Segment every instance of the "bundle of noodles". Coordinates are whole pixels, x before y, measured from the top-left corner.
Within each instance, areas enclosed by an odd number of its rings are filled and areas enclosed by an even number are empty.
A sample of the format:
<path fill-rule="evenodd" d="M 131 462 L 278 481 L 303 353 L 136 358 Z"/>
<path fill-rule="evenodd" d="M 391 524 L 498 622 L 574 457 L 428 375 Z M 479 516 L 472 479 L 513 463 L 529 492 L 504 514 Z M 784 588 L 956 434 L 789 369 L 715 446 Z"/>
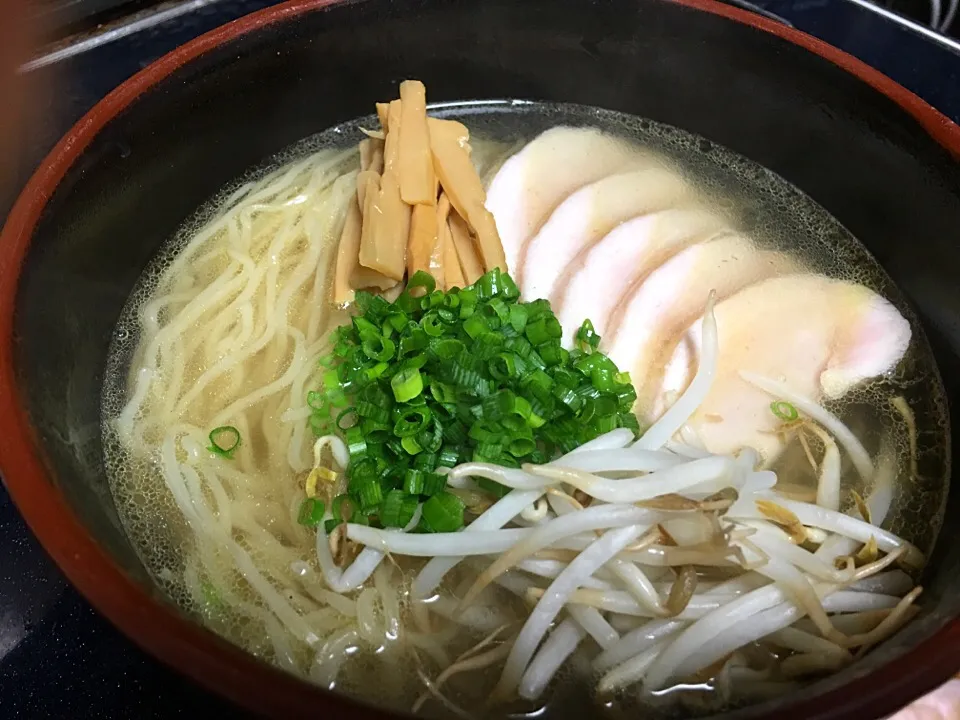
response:
<path fill-rule="evenodd" d="M 409 80 L 400 84 L 400 99 L 376 105 L 382 129 L 360 142 L 360 172 L 357 178 L 356 201 L 350 202 L 338 249 L 333 292 L 334 303 L 348 305 L 357 289 L 388 291 L 399 288 L 406 273 L 409 277 L 422 270 L 433 276 L 439 289 L 465 287 L 494 267 L 506 270 L 504 254 L 492 215 L 485 209 L 485 191 L 471 161 L 468 129 L 459 122 L 426 116 L 426 91 L 422 82 Z"/>
<path fill-rule="evenodd" d="M 303 646 L 350 622 L 340 611 L 354 604 L 315 600 L 308 588 L 298 586 L 291 565 L 304 557 L 300 548 L 311 544 L 310 536 L 296 521 L 296 510 L 304 495 L 296 473 L 311 468 L 313 439 L 301 408 L 307 383 L 316 371 L 314 358 L 328 349 L 327 327 L 335 321 L 326 298 L 328 271 L 348 200 L 356 185 L 356 172 L 348 171 L 352 154 L 326 151 L 286 166 L 257 181 L 244 184 L 223 201 L 217 217 L 188 239 L 159 279 L 150 301 L 139 308 L 140 342 L 137 356 L 132 360 L 129 398 L 108 427 L 104 443 L 120 445 L 124 472 L 116 475 L 120 497 L 140 497 L 163 517 L 169 536 L 157 537 L 151 527 L 129 526 L 163 587 L 225 628 L 239 617 L 254 629 L 239 638 L 252 650 L 293 671 L 302 666 Z M 243 443 L 223 456 L 210 452 L 211 427 L 243 438 Z"/>
<path fill-rule="evenodd" d="M 317 561 L 328 587 L 348 598 L 388 557 L 429 558 L 412 583 L 408 600 L 422 627 L 435 619 L 481 633 L 493 631 L 485 653 L 475 649 L 456 662 L 454 673 L 502 663 L 494 699 L 536 699 L 574 652 L 592 655 L 592 670 L 601 673 L 597 691 L 608 694 L 636 686 L 648 694 L 690 678 L 712 678 L 721 700 L 770 694 L 794 687 L 795 678 L 838 668 L 893 633 L 916 612 L 913 603 L 921 590 L 898 565 L 915 571 L 925 560 L 916 547 L 880 527 L 891 503 L 892 465 L 883 458 L 877 467 L 853 434 L 831 413 L 767 379 L 745 375 L 747 380 L 789 402 L 828 438 L 818 497 L 833 498 L 840 483 L 833 441 L 849 454 L 873 491 L 845 514 L 832 506 L 794 500 L 776 492 L 774 472 L 757 470 L 758 454 L 748 449 L 735 456 L 716 456 L 673 440 L 709 389 L 718 350 L 711 304 L 703 320 L 704 354 L 695 380 L 668 412 L 637 441 L 629 430 L 616 429 L 548 464 L 511 469 L 484 463 L 464 463 L 449 471 L 448 482 L 459 493 L 475 492 L 475 479 L 490 478 L 512 490 L 478 515 L 459 533 L 415 534 L 348 524 L 344 536 L 365 549 L 345 570 L 334 563 L 327 535 L 317 532 Z M 495 585 L 525 600 L 530 610 L 518 630 L 507 634 L 488 593 Z M 424 676 L 428 691 L 417 705 L 433 697 L 451 708 L 441 689 L 452 672 L 448 669 L 432 680 Z M 462 570 L 459 601 L 442 580 L 456 568 Z M 756 646 L 768 650 L 764 662 L 756 663 Z M 318 441 L 338 445 L 336 437 Z"/>

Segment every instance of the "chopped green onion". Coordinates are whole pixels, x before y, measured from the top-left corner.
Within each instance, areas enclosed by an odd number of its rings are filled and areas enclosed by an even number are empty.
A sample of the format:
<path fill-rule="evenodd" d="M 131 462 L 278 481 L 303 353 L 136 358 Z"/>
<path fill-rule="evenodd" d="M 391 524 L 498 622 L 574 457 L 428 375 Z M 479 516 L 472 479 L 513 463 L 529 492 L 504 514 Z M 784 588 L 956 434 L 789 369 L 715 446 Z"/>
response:
<path fill-rule="evenodd" d="M 414 458 L 413 465 L 415 469 L 426 471 L 431 471 L 437 466 L 437 454 L 430 452 L 426 452 L 419 454 Z"/>
<path fill-rule="evenodd" d="M 313 410 L 322 412 L 328 409 L 328 406 L 326 398 L 324 394 L 314 391 L 310 391 L 307 395 L 307 405 Z"/>
<path fill-rule="evenodd" d="M 443 427 L 435 417 L 431 422 L 429 427 L 423 429 L 417 436 L 417 440 L 421 447 L 432 454 L 440 450 L 443 440 Z"/>
<path fill-rule="evenodd" d="M 532 345 L 537 346 L 549 342 L 551 338 L 546 326 L 546 318 L 540 318 L 535 321 L 526 325 L 525 330 L 525 335 L 527 339 Z"/>
<path fill-rule="evenodd" d="M 455 389 L 451 386 L 438 381 L 431 381 L 430 388 L 432 397 L 439 403 L 453 403 L 457 400 Z"/>
<path fill-rule="evenodd" d="M 401 445 L 404 451 L 410 455 L 415 455 L 423 451 L 423 447 L 419 443 L 416 437 L 410 436 L 401 438 Z"/>
<path fill-rule="evenodd" d="M 506 352 L 497 355 L 488 362 L 488 368 L 491 375 L 495 380 L 504 381 L 517 377 L 525 366 L 521 358 L 514 353 Z"/>
<path fill-rule="evenodd" d="M 425 407 L 408 407 L 403 409 L 394 426 L 393 432 L 395 436 L 402 438 L 415 435 L 419 432 L 426 426 L 432 415 L 431 411 Z"/>
<path fill-rule="evenodd" d="M 519 290 L 508 274 L 493 269 L 470 287 L 442 292 L 428 273 L 416 273 L 394 303 L 362 290 L 356 294 L 356 316 L 330 334 L 331 352 L 318 361 L 323 384 L 307 394 L 310 426 L 316 434 L 338 433 L 346 443 L 350 459 L 346 473 L 348 494 L 331 505 L 330 530 L 339 522 L 378 522 L 381 527 L 398 527 L 415 511 L 419 498 L 447 498 L 446 477 L 435 470 L 473 459 L 516 468 L 525 463 L 544 463 L 616 427 L 639 431 L 638 420 L 630 411 L 637 397 L 628 375 L 598 349 L 601 340 L 588 320 L 577 330 L 575 349 L 561 347 L 561 327 L 547 300 L 520 302 Z M 433 501 L 417 531 L 435 531 L 462 526 L 462 506 L 453 521 L 439 511 L 458 500 Z M 510 489 L 491 481 L 477 482 L 487 492 L 500 497 Z"/>
<path fill-rule="evenodd" d="M 360 484 L 357 493 L 360 501 L 362 511 L 372 511 L 376 509 L 383 499 L 382 488 L 379 481 L 375 478 L 370 478 Z"/>
<path fill-rule="evenodd" d="M 373 335 L 377 335 L 377 327 L 375 323 L 364 317 L 353 317 L 352 323 L 357 332 L 363 337 L 365 333 L 372 333 Z"/>
<path fill-rule="evenodd" d="M 381 362 L 385 362 L 391 359 L 394 355 L 396 351 L 396 346 L 394 342 L 387 337 L 380 335 L 375 335 L 364 340 L 362 344 L 363 351 L 368 358 Z"/>
<path fill-rule="evenodd" d="M 503 430 L 501 426 L 494 422 L 489 420 L 481 420 L 474 424 L 470 429 L 468 433 L 469 437 L 481 443 L 487 442 L 487 443 L 495 441 L 503 435 Z"/>
<path fill-rule="evenodd" d="M 423 505 L 423 517 L 434 532 L 453 532 L 463 527 L 465 505 L 459 497 L 448 492 L 441 492 L 430 497 Z"/>
<path fill-rule="evenodd" d="M 323 502 L 315 498 L 307 498 L 301 503 L 298 514 L 298 524 L 308 527 L 317 527 L 323 519 L 325 510 L 325 506 Z"/>
<path fill-rule="evenodd" d="M 409 370 L 418 370 L 426 364 L 428 358 L 425 353 L 418 353 L 405 358 L 402 364 L 402 368 Z"/>
<path fill-rule="evenodd" d="M 337 369 L 330 369 L 324 375 L 324 385 L 326 392 L 326 397 L 328 401 L 335 406 L 342 407 L 346 404 L 346 398 L 344 388 Z"/>
<path fill-rule="evenodd" d="M 384 499 L 380 511 L 380 522 L 385 527 L 392 527 L 403 528 L 413 519 L 420 501 L 416 495 L 409 494 L 401 490 L 391 490 Z"/>
<path fill-rule="evenodd" d="M 435 279 L 427 272 L 420 270 L 415 273 L 408 281 L 406 291 L 408 293 L 417 288 L 423 288 L 425 291 L 424 295 L 428 295 L 434 291 L 436 286 Z"/>
<path fill-rule="evenodd" d="M 435 311 L 425 315 L 421 321 L 421 325 L 425 333 L 429 336 L 434 337 L 438 337 L 444 334 L 445 330 L 445 326 L 438 313 Z"/>
<path fill-rule="evenodd" d="M 594 426 L 599 432 L 601 434 L 612 431 L 618 427 L 618 417 L 614 414 L 599 416 L 594 424 Z"/>
<path fill-rule="evenodd" d="M 399 348 L 399 356 L 402 357 L 416 353 L 428 347 L 430 338 L 419 326 L 406 331 L 400 341 Z"/>
<path fill-rule="evenodd" d="M 535 449 L 536 445 L 532 438 L 519 437 L 511 440 L 507 448 L 508 452 L 512 455 L 519 458 L 528 455 Z"/>
<path fill-rule="evenodd" d="M 500 296 L 506 300 L 511 301 L 518 299 L 520 295 L 520 290 L 511 277 L 505 273 L 501 273 L 499 277 L 501 289 L 500 292 Z"/>
<path fill-rule="evenodd" d="M 427 496 L 433 496 L 445 489 L 447 483 L 447 479 L 445 475 L 431 472 L 425 474 L 421 494 Z"/>
<path fill-rule="evenodd" d="M 528 312 L 526 307 L 518 304 L 510 305 L 508 317 L 508 322 L 515 332 L 519 333 L 523 332 L 527 322 L 528 316 Z"/>
<path fill-rule="evenodd" d="M 619 427 L 623 427 L 631 430 L 638 435 L 640 434 L 640 427 L 638 418 L 633 413 L 621 413 L 618 419 L 619 423 Z"/>
<path fill-rule="evenodd" d="M 465 351 L 465 346 L 462 341 L 455 339 L 443 339 L 430 346 L 432 351 L 440 360 L 449 360 L 458 356 Z"/>
<path fill-rule="evenodd" d="M 481 442 L 476 447 L 474 454 L 473 461 L 478 462 L 495 462 L 503 452 L 503 444 L 499 442 Z"/>
<path fill-rule="evenodd" d="M 788 402 L 780 400 L 771 403 L 770 408 L 774 415 L 783 421 L 790 422 L 797 420 L 799 417 L 799 413 L 795 406 Z"/>
<path fill-rule="evenodd" d="M 562 362 L 564 351 L 559 345 L 548 342 L 538 346 L 537 351 L 546 366 L 550 367 L 558 365 Z"/>
<path fill-rule="evenodd" d="M 478 487 L 497 498 L 503 497 L 510 492 L 510 488 L 495 481 L 484 478 L 477 478 L 475 481 Z"/>
<path fill-rule="evenodd" d="M 454 449 L 446 446 L 440 453 L 437 458 L 437 465 L 444 467 L 453 467 L 459 463 L 459 453 Z"/>
<path fill-rule="evenodd" d="M 597 348 L 600 341 L 600 337 L 595 331 L 593 324 L 589 319 L 585 319 L 581 326 L 578 330 L 576 334 L 577 345 L 581 351 L 589 353 Z"/>
<path fill-rule="evenodd" d="M 407 402 L 420 394 L 423 389 L 423 381 L 420 373 L 418 369 L 410 368 L 404 368 L 391 379 L 391 385 L 396 402 Z"/>
<path fill-rule="evenodd" d="M 382 407 L 374 403 L 363 400 L 357 401 L 356 414 L 361 418 L 371 419 L 380 423 L 385 423 L 389 421 L 390 417 L 390 413 Z"/>
<path fill-rule="evenodd" d="M 490 331 L 490 326 L 484 318 L 478 315 L 474 315 L 463 322 L 463 330 L 470 338 L 475 339 L 479 336 Z"/>
<path fill-rule="evenodd" d="M 212 430 L 209 434 L 210 445 L 207 449 L 212 452 L 228 459 L 232 458 L 234 453 L 241 444 L 241 437 L 239 432 L 234 426 L 221 426 Z"/>
<path fill-rule="evenodd" d="M 345 438 L 349 454 L 352 462 L 359 458 L 363 457 L 366 453 L 367 449 L 367 444 L 363 434 L 362 428 L 355 426 L 345 430 Z"/>
<path fill-rule="evenodd" d="M 418 495 L 423 492 L 425 472 L 418 469 L 408 469 L 404 476 L 403 489 L 406 493 Z"/>
<path fill-rule="evenodd" d="M 354 427 L 358 422 L 359 415 L 358 414 L 356 408 L 351 406 L 341 411 L 337 416 L 335 421 L 337 426 L 340 430 L 345 432 L 349 429 Z"/>
<path fill-rule="evenodd" d="M 443 304 L 444 298 L 444 292 L 436 290 L 421 298 L 420 308 L 425 311 L 439 307 Z"/>

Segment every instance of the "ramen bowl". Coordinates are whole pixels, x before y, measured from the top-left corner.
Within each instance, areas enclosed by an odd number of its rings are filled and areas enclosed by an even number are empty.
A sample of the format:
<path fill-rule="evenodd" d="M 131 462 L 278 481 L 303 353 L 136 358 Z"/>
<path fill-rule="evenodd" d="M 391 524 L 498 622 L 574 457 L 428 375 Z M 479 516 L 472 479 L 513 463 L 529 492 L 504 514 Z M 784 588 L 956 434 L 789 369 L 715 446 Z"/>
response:
<path fill-rule="evenodd" d="M 848 55 L 772 21 L 704 0 L 610 0 L 601 4 L 585 0 L 341 2 L 297 0 L 250 15 L 194 40 L 143 70 L 102 100 L 57 145 L 27 185 L 7 220 L 0 243 L 0 465 L 9 492 L 34 533 L 76 587 L 133 641 L 164 662 L 249 710 L 269 716 L 392 717 L 389 713 L 309 685 L 248 655 L 179 611 L 153 583 L 123 529 L 106 480 L 101 439 L 101 389 L 111 338 L 122 309 L 145 266 L 188 217 L 223 186 L 302 138 L 367 113 L 372 99 L 394 97 L 398 81 L 413 76 L 426 82 L 434 102 L 512 98 L 572 103 L 624 112 L 682 128 L 764 165 L 811 196 L 867 247 L 912 304 L 932 345 L 952 409 L 960 398 L 960 260 L 953 234 L 960 225 L 960 129 L 912 94 Z M 951 493 L 944 526 L 926 571 L 921 615 L 859 662 L 794 694 L 725 713 L 724 718 L 883 718 L 960 671 L 960 528 L 949 521 L 960 509 L 960 499 Z"/>

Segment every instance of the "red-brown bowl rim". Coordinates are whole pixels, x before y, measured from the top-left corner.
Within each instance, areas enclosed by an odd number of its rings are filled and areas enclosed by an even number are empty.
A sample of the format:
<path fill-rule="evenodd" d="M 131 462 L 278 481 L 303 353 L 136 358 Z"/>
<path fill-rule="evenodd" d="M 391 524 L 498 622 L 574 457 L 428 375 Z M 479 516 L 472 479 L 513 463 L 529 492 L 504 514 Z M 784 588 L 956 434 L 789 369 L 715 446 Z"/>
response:
<path fill-rule="evenodd" d="M 69 579 L 94 606 L 141 647 L 204 686 L 262 714 L 294 716 L 336 711 L 369 718 L 390 716 L 310 686 L 259 661 L 182 616 L 130 578 L 87 532 L 53 483 L 18 390 L 14 356 L 13 320 L 19 274 L 37 223 L 46 204 L 70 167 L 113 117 L 170 74 L 201 55 L 244 34 L 346 0 L 293 0 L 249 14 L 196 38 L 157 60 L 112 91 L 79 120 L 44 159 L 18 198 L 0 234 L 0 468 L 7 489 L 34 534 Z M 794 700 L 777 712 L 789 718 L 882 717 L 939 685 L 960 669 L 960 619 L 954 619 L 933 637 L 923 641 L 894 662 L 816 698 Z M 954 157 L 960 158 L 960 128 L 925 101 L 858 59 L 800 31 L 752 13 L 708 0 L 673 0 L 681 4 L 727 18 L 777 36 L 829 60 L 896 102 Z"/>

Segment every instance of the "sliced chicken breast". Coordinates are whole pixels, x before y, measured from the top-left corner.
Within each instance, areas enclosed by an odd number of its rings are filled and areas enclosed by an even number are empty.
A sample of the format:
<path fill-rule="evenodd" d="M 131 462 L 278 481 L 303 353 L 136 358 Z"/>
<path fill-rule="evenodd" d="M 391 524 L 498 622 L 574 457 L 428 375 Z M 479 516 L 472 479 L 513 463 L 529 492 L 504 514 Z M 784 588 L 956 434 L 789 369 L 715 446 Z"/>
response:
<path fill-rule="evenodd" d="M 720 217 L 705 210 L 687 207 L 660 211 L 636 217 L 620 225 L 575 259 L 564 274 L 567 279 L 561 278 L 551 302 L 564 329 L 564 344 L 571 342 L 577 329 L 585 319 L 590 319 L 596 331 L 602 336 L 608 331 L 614 310 L 631 288 L 678 251 L 690 245 L 729 231 Z M 527 276 L 532 275 L 532 263 L 528 268 Z"/>
<path fill-rule="evenodd" d="M 686 247 L 654 270 L 624 299 L 616 310 L 612 325 L 608 324 L 604 344 L 612 358 L 622 370 L 628 371 L 637 390 L 640 409 L 648 411 L 660 388 L 657 381 L 681 334 L 703 313 L 710 290 L 715 290 L 719 302 L 755 282 L 798 270 L 796 261 L 782 253 L 758 249 L 750 238 L 735 234 L 729 234 Z"/>
<path fill-rule="evenodd" d="M 521 262 L 522 272 L 517 278 L 525 300 L 543 298 L 554 300 L 554 291 L 563 285 L 561 278 L 571 263 L 625 221 L 687 202 L 694 197 L 694 190 L 678 173 L 658 164 L 637 170 L 608 176 L 581 188 L 565 199 L 553 212 L 528 244 Z M 651 162 L 658 163 L 657 159 L 651 157 Z"/>
<path fill-rule="evenodd" d="M 775 432 L 780 422 L 770 409 L 772 397 L 741 379 L 739 372 L 748 371 L 775 379 L 795 391 L 814 400 L 840 397 L 862 382 L 893 370 L 906 351 L 911 339 L 911 326 L 891 303 L 865 286 L 816 275 L 803 274 L 770 279 L 750 286 L 715 306 L 720 351 L 717 372 L 708 396 L 689 423 L 711 453 L 732 453 L 745 446 L 756 448 L 769 463 L 782 451 L 783 437 Z M 685 332 L 666 367 L 661 388 L 661 408 L 669 403 L 687 386 L 696 369 L 700 345 L 700 321 L 696 322 Z"/>
<path fill-rule="evenodd" d="M 572 192 L 603 177 L 624 171 L 641 163 L 650 164 L 651 153 L 626 141 L 593 128 L 577 128 L 560 126 L 542 133 L 504 163 L 491 182 L 487 192 L 486 207 L 494 216 L 505 253 L 509 271 L 516 277 L 520 274 L 522 259 L 526 244 L 540 228 L 550 214 Z"/>

